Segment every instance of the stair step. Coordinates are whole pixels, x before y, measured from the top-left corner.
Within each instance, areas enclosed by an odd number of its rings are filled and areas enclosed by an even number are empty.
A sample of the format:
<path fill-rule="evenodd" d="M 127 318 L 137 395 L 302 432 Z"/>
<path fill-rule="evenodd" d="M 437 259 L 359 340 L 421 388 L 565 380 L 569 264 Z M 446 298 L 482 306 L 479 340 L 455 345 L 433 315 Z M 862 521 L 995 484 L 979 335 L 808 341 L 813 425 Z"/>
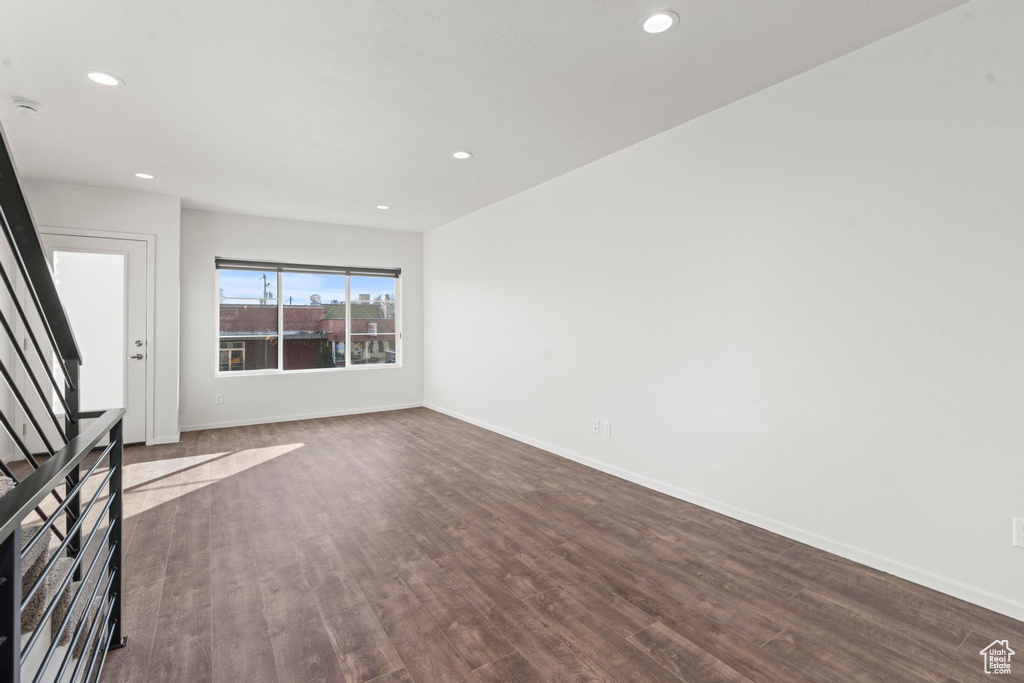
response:
<path fill-rule="evenodd" d="M 31 587 L 41 574 L 50 557 L 50 542 L 53 537 L 49 530 L 46 534 L 51 535 L 51 539 L 42 539 L 34 545 L 31 551 L 21 560 L 22 570 L 22 585 Z M 21 534 L 22 550 L 38 534 L 43 522 L 22 524 Z M 0 497 L 14 490 L 16 484 L 10 477 L 0 476 Z"/>
<path fill-rule="evenodd" d="M 72 596 L 81 589 L 83 595 L 76 606 L 68 625 L 58 644 L 66 647 L 70 642 L 78 625 L 82 620 L 86 610 L 86 600 L 93 591 L 99 574 L 89 578 L 88 582 L 83 587 L 81 582 L 74 582 L 67 592 Z M 80 637 L 80 642 L 85 639 L 89 625 L 87 622 L 83 628 L 83 633 Z M 98 605 L 102 596 L 98 595 L 93 600 L 93 605 Z M 55 637 L 59 625 L 59 621 L 52 630 Z M 93 609 L 90 613 L 90 620 L 95 611 Z M 80 651 L 81 647 L 77 645 L 75 650 Z"/>
<path fill-rule="evenodd" d="M 52 590 L 54 594 L 53 600 L 57 601 L 51 620 L 51 638 L 56 636 L 58 630 L 70 607 L 72 599 L 80 582 L 69 581 L 63 592 L 59 595 L 55 595 L 61 583 L 71 570 L 74 560 L 68 556 L 58 560 L 54 567 L 53 572 L 58 579 L 52 584 Z M 74 632 L 75 622 L 70 621 L 59 643 L 66 645 L 70 638 L 70 634 Z"/>
<path fill-rule="evenodd" d="M 53 599 L 59 600 L 51 619 L 62 619 L 67 610 L 72 595 L 70 582 L 61 597 L 56 595 L 61 584 L 74 562 L 72 558 L 64 557 L 57 560 L 34 597 L 25 608 L 22 614 L 22 622 L 21 629 L 23 633 L 34 631 L 39 625 L 46 610 Z M 26 582 L 23 586 L 23 598 L 27 595 L 32 584 Z M 60 602 L 64 603 L 62 608 Z"/>
<path fill-rule="evenodd" d="M 89 630 L 93 622 L 97 617 L 98 612 L 102 602 L 102 596 L 98 595 L 92 601 L 88 608 L 88 613 L 85 612 L 84 604 L 84 600 L 80 602 L 73 616 L 73 623 L 77 624 L 82 620 L 84 615 L 85 619 L 82 629 L 82 634 L 76 644 L 73 657 L 77 658 L 81 657 L 86 645 L 86 639 L 89 634 Z M 97 635 L 94 631 L 93 636 L 93 641 L 97 641 Z M 95 648 L 90 648 L 90 656 Z M 62 644 L 65 644 L 62 639 Z"/>
<path fill-rule="evenodd" d="M 75 561 L 69 557 L 63 557 L 57 560 L 35 596 L 22 613 L 21 632 L 27 634 L 39 627 L 42 617 L 52 600 L 58 601 L 50 618 L 51 637 L 56 636 L 59 627 L 70 607 L 70 603 L 78 588 L 79 582 L 70 581 L 61 594 L 56 595 L 60 586 Z M 39 540 L 22 560 L 22 597 L 25 597 L 38 580 L 51 556 L 51 544 L 56 538 L 47 530 L 48 538 Z M 74 613 L 58 644 L 65 646 L 69 644 L 77 625 L 86 614 L 85 599 L 79 601 Z M 42 522 L 22 525 L 22 549 L 41 531 Z M 16 484 L 10 477 L 0 476 L 0 497 L 14 489 Z M 97 597 L 89 607 L 88 618 L 91 623 L 101 601 Z M 84 643 L 84 633 L 76 649 L 76 656 L 80 656 Z M 86 590 L 91 590 L 91 586 L 87 586 Z"/>
<path fill-rule="evenodd" d="M 49 539 L 40 539 L 22 560 L 22 583 L 30 586 L 37 580 L 50 557 Z M 38 534 L 42 524 L 22 524 L 22 550 Z"/>
<path fill-rule="evenodd" d="M 22 599 L 27 596 L 29 592 L 41 576 L 50 557 L 48 543 L 42 538 L 22 560 Z M 33 631 L 38 625 L 40 619 L 48 604 L 51 593 L 59 583 L 53 585 L 51 581 L 55 573 L 52 569 L 51 572 L 32 600 L 25 608 L 22 614 L 22 632 Z M 22 547 L 24 547 L 39 531 L 41 524 L 23 525 Z"/>

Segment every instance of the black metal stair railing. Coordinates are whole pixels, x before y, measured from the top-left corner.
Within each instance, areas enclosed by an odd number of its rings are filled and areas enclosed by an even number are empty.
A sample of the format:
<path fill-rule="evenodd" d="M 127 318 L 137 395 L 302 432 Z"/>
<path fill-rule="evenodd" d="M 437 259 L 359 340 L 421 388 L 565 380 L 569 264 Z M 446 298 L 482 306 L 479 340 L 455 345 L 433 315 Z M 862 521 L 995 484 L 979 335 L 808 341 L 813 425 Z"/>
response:
<path fill-rule="evenodd" d="M 69 666 L 74 665 L 72 681 L 90 681 L 99 661 L 96 652 L 107 652 L 111 643 L 120 644 L 121 549 L 123 457 L 122 420 L 124 408 L 108 411 L 0 500 L 0 540 L 0 612 L 4 618 L 0 648 L 0 681 L 61 681 Z M 46 525 L 67 509 L 70 499 L 93 487 L 86 506 L 32 584 L 22 584 L 23 562 L 38 543 L 48 543 Z M 78 470 L 107 433 L 110 441 L 62 503 L 29 539 L 22 538 L 22 522 L 52 489 L 65 483 L 68 472 Z M 55 589 L 36 619 L 31 634 L 21 634 L 24 614 L 54 575 L 64 558 L 72 559 L 70 566 L 62 569 Z M 88 526 L 88 532 L 79 552 L 71 554 L 69 540 Z M 102 602 L 90 617 L 100 585 L 105 586 Z M 84 563 L 88 567 L 79 582 L 73 579 Z M 45 645 L 47 649 L 33 659 L 37 647 Z M 54 621 L 59 608 L 63 615 Z M 94 663 L 84 664 L 90 656 Z"/>
<path fill-rule="evenodd" d="M 82 361 L 70 322 L 59 297 L 3 135 L 0 128 L 0 226 L 16 272 L 8 272 L 0 258 L 0 276 L 15 317 L 0 312 L 0 343 L 8 343 L 18 364 L 11 367 L 0 357 L 0 378 L 43 451 L 34 453 L 25 434 L 18 434 L 13 417 L 0 411 L 0 432 L 9 438 L 22 462 L 0 460 L 0 494 L 0 682 L 98 681 L 107 652 L 126 643 L 121 631 L 122 593 L 123 431 L 124 408 L 82 414 L 79 403 L 79 368 Z M 19 368 L 30 391 L 23 392 L 15 370 Z M 84 430 L 81 419 L 94 419 Z"/>

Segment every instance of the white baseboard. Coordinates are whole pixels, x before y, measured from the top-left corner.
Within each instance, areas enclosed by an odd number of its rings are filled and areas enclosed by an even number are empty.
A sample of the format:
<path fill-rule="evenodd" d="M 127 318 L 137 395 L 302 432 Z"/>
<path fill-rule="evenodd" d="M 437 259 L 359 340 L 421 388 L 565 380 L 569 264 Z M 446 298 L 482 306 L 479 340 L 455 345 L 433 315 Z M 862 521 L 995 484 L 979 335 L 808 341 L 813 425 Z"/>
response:
<path fill-rule="evenodd" d="M 322 412 L 324 413 L 290 415 L 258 418 L 183 426 L 181 428 L 181 432 L 253 425 L 306 420 L 313 419 L 398 410 L 422 407 L 422 402 L 395 405 Z"/>
<path fill-rule="evenodd" d="M 1024 621 L 1024 604 L 990 593 L 816 534 L 707 497 L 594 459 L 430 403 L 423 403 L 424 407 L 585 465 L 592 468 L 665 494 L 697 505 L 867 566 L 1016 619 Z"/>
<path fill-rule="evenodd" d="M 180 442 L 180 433 L 172 436 L 160 437 L 156 437 L 146 442 L 146 445 L 174 444 Z"/>

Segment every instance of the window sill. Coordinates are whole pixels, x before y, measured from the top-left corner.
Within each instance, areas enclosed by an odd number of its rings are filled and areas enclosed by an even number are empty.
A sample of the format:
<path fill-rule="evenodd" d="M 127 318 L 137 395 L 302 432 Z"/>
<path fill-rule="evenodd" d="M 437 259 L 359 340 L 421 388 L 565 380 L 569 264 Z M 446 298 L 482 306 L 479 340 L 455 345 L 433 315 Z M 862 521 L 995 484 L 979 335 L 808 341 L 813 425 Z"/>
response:
<path fill-rule="evenodd" d="M 272 369 L 241 371 L 215 371 L 215 378 L 246 377 L 276 375 L 296 375 L 318 373 L 342 373 L 350 371 L 361 372 L 365 371 L 392 370 L 400 369 L 403 365 L 397 364 L 372 364 L 335 368 L 317 368 L 288 370 Z"/>

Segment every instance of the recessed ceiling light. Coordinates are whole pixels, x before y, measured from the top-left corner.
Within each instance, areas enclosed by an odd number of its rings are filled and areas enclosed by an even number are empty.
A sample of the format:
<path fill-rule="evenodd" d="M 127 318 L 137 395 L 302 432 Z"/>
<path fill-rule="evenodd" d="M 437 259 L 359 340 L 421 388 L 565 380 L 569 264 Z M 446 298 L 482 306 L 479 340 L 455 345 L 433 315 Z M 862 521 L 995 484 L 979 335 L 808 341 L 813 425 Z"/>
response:
<path fill-rule="evenodd" d="M 138 178 L 147 180 L 151 180 L 156 179 L 154 175 L 147 173 L 140 172 L 133 175 Z"/>
<path fill-rule="evenodd" d="M 118 86 L 123 85 L 123 81 L 119 78 L 109 73 L 98 71 L 86 71 L 85 74 L 88 79 L 98 84 L 106 86 Z"/>
<path fill-rule="evenodd" d="M 391 207 L 387 205 L 377 205 L 377 209 L 384 211 L 389 210 Z"/>
<path fill-rule="evenodd" d="M 463 160 L 471 158 L 474 155 L 468 151 L 456 151 L 451 155 L 456 159 Z"/>
<path fill-rule="evenodd" d="M 648 33 L 655 34 L 663 33 L 674 27 L 679 22 L 679 16 L 674 11 L 664 10 L 652 14 L 646 17 L 642 23 L 643 30 Z"/>

